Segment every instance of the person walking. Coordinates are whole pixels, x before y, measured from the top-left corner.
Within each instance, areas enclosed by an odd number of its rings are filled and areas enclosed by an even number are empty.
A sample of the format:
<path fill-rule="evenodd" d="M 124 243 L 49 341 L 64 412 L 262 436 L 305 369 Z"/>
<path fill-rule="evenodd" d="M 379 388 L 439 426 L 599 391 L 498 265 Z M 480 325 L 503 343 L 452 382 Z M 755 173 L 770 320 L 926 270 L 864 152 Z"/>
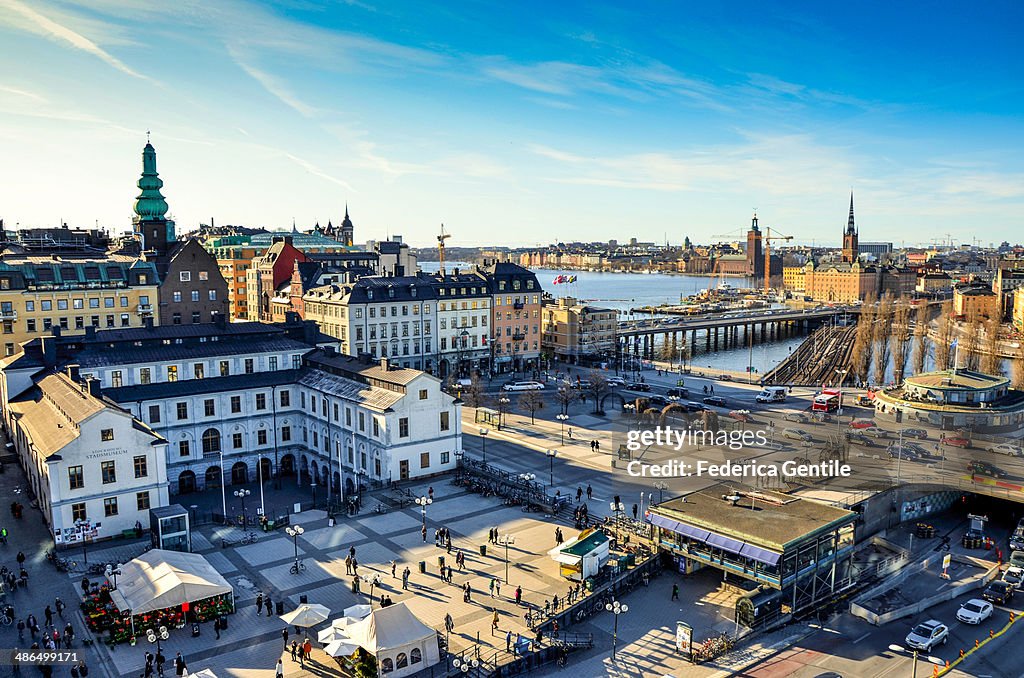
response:
<path fill-rule="evenodd" d="M 407 565 L 403 571 L 402 578 L 402 586 L 403 590 L 409 590 L 409 576 L 411 571 Z"/>
<path fill-rule="evenodd" d="M 581 500 L 583 492 L 582 486 L 578 486 L 576 492 L 576 501 L 578 504 Z M 592 445 L 592 450 L 593 448 L 593 443 Z"/>
<path fill-rule="evenodd" d="M 19 641 L 24 641 L 24 631 L 26 627 L 26 623 L 23 619 L 19 619 L 17 623 L 17 627 L 19 636 Z"/>
<path fill-rule="evenodd" d="M 422 543 L 426 543 L 427 541 L 427 529 L 425 525 L 424 524 L 421 528 Z"/>
<path fill-rule="evenodd" d="M 496 579 L 494 580 L 495 584 L 495 595 L 500 598 L 500 590 L 501 584 L 500 580 Z"/>
<path fill-rule="evenodd" d="M 567 437 L 571 440 L 573 437 L 573 431 L 572 427 L 569 427 L 567 431 Z"/>
<path fill-rule="evenodd" d="M 284 645 L 285 650 L 289 649 L 288 648 L 289 638 L 289 632 L 286 626 L 282 631 L 282 637 Z"/>
<path fill-rule="evenodd" d="M 506 652 L 511 652 L 512 633 L 509 629 L 506 634 Z"/>
<path fill-rule="evenodd" d="M 300 662 L 300 667 L 304 667 L 305 652 L 305 648 L 304 644 L 299 644 L 297 650 L 298 658 L 299 664 Z"/>
<path fill-rule="evenodd" d="M 263 593 L 259 592 L 256 598 L 257 616 L 261 616 L 263 607 Z"/>
<path fill-rule="evenodd" d="M 593 499 L 593 492 L 592 488 L 590 484 L 587 485 L 586 492 L 588 501 Z"/>
<path fill-rule="evenodd" d="M 393 559 L 390 564 L 391 566 L 391 573 L 393 578 L 396 578 L 397 561 Z"/>
<path fill-rule="evenodd" d="M 166 659 L 162 652 L 162 650 L 158 650 L 155 660 L 157 673 L 160 678 L 163 678 L 164 674 Z"/>
<path fill-rule="evenodd" d="M 275 672 L 275 678 L 283 678 L 284 674 L 283 663 L 279 657 L 276 665 Z"/>
<path fill-rule="evenodd" d="M 66 606 L 62 600 L 59 596 L 55 598 L 54 604 L 57 614 L 62 620 L 64 617 L 64 610 Z"/>
<path fill-rule="evenodd" d="M 187 669 L 186 663 L 179 650 L 176 654 L 174 662 L 175 672 L 176 676 L 180 678 L 186 675 Z"/>
<path fill-rule="evenodd" d="M 268 593 L 268 595 L 265 601 L 265 606 L 268 619 L 271 619 L 273 614 L 273 603 Z M 218 622 L 222 621 L 222 618 L 218 618 Z"/>
<path fill-rule="evenodd" d="M 307 637 L 304 642 L 303 647 L 304 654 L 307 659 L 311 656 L 312 646 L 310 639 Z"/>
<path fill-rule="evenodd" d="M 472 589 L 470 584 L 467 580 L 463 587 L 464 595 L 464 602 L 469 603 L 471 602 L 471 597 Z"/>
<path fill-rule="evenodd" d="M 296 657 L 298 649 L 298 642 L 293 640 L 291 643 L 290 648 L 291 659 L 293 662 L 296 661 Z"/>
<path fill-rule="evenodd" d="M 489 582 L 489 593 L 490 597 L 494 598 L 495 586 L 495 580 L 492 578 Z"/>
<path fill-rule="evenodd" d="M 496 630 L 498 630 L 499 624 L 499 614 L 494 607 L 492 611 L 491 630 L 493 636 Z"/>
<path fill-rule="evenodd" d="M 445 626 L 446 632 L 450 634 L 454 629 L 454 622 L 452 617 L 450 613 L 446 613 L 444 622 Z"/>
<path fill-rule="evenodd" d="M 517 585 L 514 594 L 514 598 L 516 606 L 520 606 L 522 601 L 522 589 L 520 585 Z"/>
<path fill-rule="evenodd" d="M 679 598 L 679 588 L 678 584 L 673 584 L 671 597 L 671 601 L 677 601 Z"/>
<path fill-rule="evenodd" d="M 634 520 L 637 520 L 638 514 L 638 506 L 635 502 L 632 506 L 632 513 Z"/>

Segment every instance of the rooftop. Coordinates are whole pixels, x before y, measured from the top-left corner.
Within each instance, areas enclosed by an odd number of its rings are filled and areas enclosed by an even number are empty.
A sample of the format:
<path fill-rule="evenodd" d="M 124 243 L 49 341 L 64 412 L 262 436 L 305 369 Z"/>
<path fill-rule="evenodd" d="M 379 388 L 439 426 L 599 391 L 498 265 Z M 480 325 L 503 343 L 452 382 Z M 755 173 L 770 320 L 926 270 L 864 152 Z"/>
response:
<path fill-rule="evenodd" d="M 768 490 L 757 490 L 732 483 L 720 483 L 652 507 L 653 512 L 688 525 L 700 527 L 712 532 L 782 552 L 786 545 L 799 541 L 820 530 L 849 522 L 857 515 L 853 512 L 824 503 Z M 741 496 L 735 505 L 722 496 Z"/>
<path fill-rule="evenodd" d="M 73 382 L 64 374 L 52 373 L 40 378 L 33 387 L 8 404 L 13 416 L 17 418 L 20 427 L 27 432 L 38 453 L 45 458 L 59 451 L 79 436 L 81 423 L 108 406 L 104 401 L 90 394 L 88 390 Z"/>
<path fill-rule="evenodd" d="M 991 375 L 972 370 L 958 369 L 922 373 L 905 378 L 906 385 L 938 390 L 985 390 L 1009 385 L 1009 379 L 1000 375 Z"/>

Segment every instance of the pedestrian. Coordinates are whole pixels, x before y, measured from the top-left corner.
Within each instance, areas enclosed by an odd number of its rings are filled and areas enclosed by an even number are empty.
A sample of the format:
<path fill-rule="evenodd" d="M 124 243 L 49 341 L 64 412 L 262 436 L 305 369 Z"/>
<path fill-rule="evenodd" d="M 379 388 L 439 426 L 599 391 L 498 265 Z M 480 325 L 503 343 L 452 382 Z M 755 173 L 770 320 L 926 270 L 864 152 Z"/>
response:
<path fill-rule="evenodd" d="M 296 658 L 298 647 L 297 641 L 292 641 L 290 647 L 291 660 L 296 662 Z"/>
<path fill-rule="evenodd" d="M 21 551 L 19 551 L 16 557 L 16 559 L 19 565 L 19 567 L 23 565 L 26 559 L 26 558 L 25 554 Z"/>
<path fill-rule="evenodd" d="M 431 501 L 433 500 L 434 492 L 432 486 L 428 488 L 428 497 Z"/>
<path fill-rule="evenodd" d="M 261 616 L 263 607 L 263 595 L 261 591 L 257 596 L 256 601 L 257 612 L 257 616 Z"/>
<path fill-rule="evenodd" d="M 157 672 L 159 677 L 163 678 L 164 674 L 165 665 L 166 659 L 162 652 L 163 651 L 159 649 L 155 659 Z"/>
<path fill-rule="evenodd" d="M 552 621 L 552 637 L 557 638 L 559 630 L 559 623 L 557 619 Z"/>
<path fill-rule="evenodd" d="M 79 678 L 80 675 L 77 666 L 72 666 L 70 670 L 70 674 L 71 678 Z"/>
<path fill-rule="evenodd" d="M 403 590 L 409 590 L 409 580 L 410 570 L 407 565 L 403 572 L 402 577 L 402 584 Z"/>
<path fill-rule="evenodd" d="M 396 575 L 397 561 L 393 559 L 390 564 L 391 564 L 391 573 L 393 578 L 396 578 Z"/>
<path fill-rule="evenodd" d="M 492 578 L 489 582 L 489 593 L 490 597 L 494 598 L 495 586 L 495 580 Z"/>
<path fill-rule="evenodd" d="M 632 506 L 632 513 L 634 520 L 637 520 L 638 514 L 638 506 L 635 502 Z"/>
<path fill-rule="evenodd" d="M 515 604 L 518 606 L 521 604 L 522 598 L 522 588 L 518 584 L 515 590 L 514 595 Z"/>
<path fill-rule="evenodd" d="M 24 640 L 24 631 L 26 627 L 26 623 L 23 619 L 19 619 L 17 625 L 18 632 L 19 636 L 19 640 Z"/>
<path fill-rule="evenodd" d="M 580 502 L 582 497 L 583 491 L 581 486 L 578 486 L 576 492 L 576 502 L 578 503 Z M 593 444 L 592 447 L 593 449 Z"/>
<path fill-rule="evenodd" d="M 495 608 L 492 612 L 492 618 L 491 622 L 492 628 L 492 636 L 496 630 L 498 630 L 499 624 L 499 614 Z"/>
<path fill-rule="evenodd" d="M 280 658 L 279 658 L 276 665 L 275 672 L 275 678 L 283 678 L 283 664 Z"/>
<path fill-rule="evenodd" d="M 450 613 L 446 613 L 445 618 L 445 627 L 447 633 L 451 633 L 454 628 L 454 622 L 452 617 Z"/>
<path fill-rule="evenodd" d="M 87 665 L 84 661 L 80 661 L 78 666 L 79 674 L 81 678 L 87 678 L 89 670 Z"/>
<path fill-rule="evenodd" d="M 463 589 L 464 591 L 464 602 L 469 603 L 471 602 L 471 593 L 472 591 L 470 583 L 467 581 L 464 585 Z"/>
<path fill-rule="evenodd" d="M 303 644 L 299 644 L 297 649 L 298 659 L 300 666 L 304 666 L 305 649 Z"/>
<path fill-rule="evenodd" d="M 181 677 L 185 675 L 187 668 L 186 663 L 179 650 L 176 654 L 174 662 L 175 673 L 177 677 Z"/>
<path fill-rule="evenodd" d="M 308 659 L 311 655 L 312 647 L 310 639 L 307 637 L 305 640 L 303 646 L 304 654 Z"/>
<path fill-rule="evenodd" d="M 63 613 L 66 606 L 60 597 L 55 597 L 55 608 L 58 615 L 60 617 L 63 619 Z"/>
<path fill-rule="evenodd" d="M 501 584 L 500 580 L 495 579 L 495 595 L 500 598 L 500 590 Z"/>
<path fill-rule="evenodd" d="M 679 588 L 678 584 L 673 584 L 672 591 L 671 600 L 676 602 L 679 598 Z"/>
<path fill-rule="evenodd" d="M 511 652 L 511 648 L 512 634 L 511 630 L 508 630 L 506 634 L 506 652 Z"/>
<path fill-rule="evenodd" d="M 265 606 L 267 614 L 268 619 L 272 618 L 273 603 L 269 595 L 268 595 L 265 601 Z M 218 622 L 222 622 L 222 618 L 218 618 Z"/>
<path fill-rule="evenodd" d="M 282 638 L 284 643 L 284 647 L 287 651 L 288 646 L 289 636 L 289 632 L 286 626 L 282 631 Z"/>
<path fill-rule="evenodd" d="M 422 539 L 423 543 L 426 543 L 427 539 L 427 529 L 425 525 L 425 524 L 421 526 L 421 531 Z"/>
<path fill-rule="evenodd" d="M 448 583 L 452 583 L 453 581 L 453 568 L 450 564 L 447 567 L 447 579 Z"/>
<path fill-rule="evenodd" d="M 570 440 L 572 439 L 573 435 L 573 431 L 572 427 L 569 427 L 567 431 L 567 435 Z"/>
<path fill-rule="evenodd" d="M 593 492 L 592 488 L 590 484 L 587 485 L 586 491 L 588 502 L 590 499 L 591 501 L 593 496 Z"/>

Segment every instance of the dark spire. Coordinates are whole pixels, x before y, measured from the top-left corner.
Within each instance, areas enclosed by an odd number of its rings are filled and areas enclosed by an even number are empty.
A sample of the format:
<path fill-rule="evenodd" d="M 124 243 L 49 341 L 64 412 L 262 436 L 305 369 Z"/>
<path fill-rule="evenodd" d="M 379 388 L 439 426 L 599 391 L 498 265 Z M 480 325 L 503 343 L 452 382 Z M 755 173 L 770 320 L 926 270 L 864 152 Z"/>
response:
<path fill-rule="evenodd" d="M 759 231 L 758 218 L 755 211 L 752 218 L 751 230 L 757 232 L 755 231 Z"/>
<path fill-rule="evenodd" d="M 856 234 L 857 232 L 855 224 L 854 209 L 854 200 L 853 193 L 851 190 L 850 206 L 847 226 L 846 231 L 847 234 Z"/>

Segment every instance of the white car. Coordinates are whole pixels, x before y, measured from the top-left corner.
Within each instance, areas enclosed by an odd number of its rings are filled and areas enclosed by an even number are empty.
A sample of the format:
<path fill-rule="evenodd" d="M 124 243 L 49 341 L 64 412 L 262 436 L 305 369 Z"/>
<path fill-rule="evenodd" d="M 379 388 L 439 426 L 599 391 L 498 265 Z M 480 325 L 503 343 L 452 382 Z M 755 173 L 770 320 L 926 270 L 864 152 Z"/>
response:
<path fill-rule="evenodd" d="M 1013 456 L 1024 456 L 1024 449 L 1018 446 L 1007 443 L 996 445 L 987 449 L 991 452 Z"/>
<path fill-rule="evenodd" d="M 948 628 L 943 624 L 936 620 L 929 620 L 919 624 L 912 629 L 905 639 L 905 644 L 911 648 L 926 652 L 930 652 L 937 645 L 946 643 L 948 639 Z"/>
<path fill-rule="evenodd" d="M 804 442 L 810 442 L 814 439 L 809 433 L 801 429 L 795 428 L 787 428 L 783 430 L 783 436 L 788 439 L 797 440 Z"/>
<path fill-rule="evenodd" d="M 1002 580 L 1019 590 L 1022 588 L 1022 583 L 1024 583 L 1024 570 L 1020 567 L 1011 567 L 1006 570 L 1002 577 Z"/>
<path fill-rule="evenodd" d="M 508 391 L 520 391 L 541 390 L 545 389 L 542 383 L 534 381 L 518 381 L 506 384 L 503 386 L 503 390 Z"/>
<path fill-rule="evenodd" d="M 993 605 L 985 600 L 977 599 L 971 599 L 962 604 L 955 617 L 960 621 L 969 624 L 978 624 L 990 617 L 993 611 Z"/>

